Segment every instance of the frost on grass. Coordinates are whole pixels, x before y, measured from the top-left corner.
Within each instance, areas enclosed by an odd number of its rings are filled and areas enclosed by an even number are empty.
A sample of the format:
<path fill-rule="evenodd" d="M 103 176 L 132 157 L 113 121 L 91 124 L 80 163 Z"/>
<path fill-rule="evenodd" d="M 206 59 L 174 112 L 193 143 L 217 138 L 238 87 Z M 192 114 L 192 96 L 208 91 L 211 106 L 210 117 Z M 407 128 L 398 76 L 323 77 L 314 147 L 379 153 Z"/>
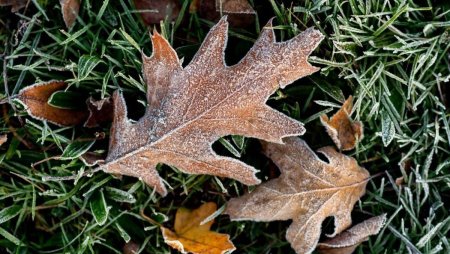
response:
<path fill-rule="evenodd" d="M 212 28 L 199 50 L 189 65 L 183 68 L 175 51 L 163 37 L 156 32 L 152 35 L 153 53 L 151 57 L 143 56 L 143 72 L 147 85 L 147 95 L 148 107 L 144 116 L 137 123 L 131 123 L 127 118 L 127 113 L 124 97 L 117 91 L 113 97 L 115 111 L 108 154 L 105 165 L 100 167 L 105 171 L 111 173 L 139 177 L 163 196 L 167 192 L 155 168 L 159 162 L 175 166 L 184 172 L 192 174 L 206 174 L 231 178 L 248 185 L 258 184 L 260 182 L 255 176 L 256 169 L 235 159 L 219 156 L 211 148 L 212 143 L 221 137 L 231 134 L 257 138 L 272 142 L 281 143 L 283 137 L 301 135 L 305 131 L 302 124 L 269 107 L 265 103 L 272 93 L 300 78 L 315 73 L 319 69 L 310 65 L 307 61 L 308 56 L 317 46 L 324 37 L 321 33 L 311 28 L 292 39 L 284 42 L 276 42 L 270 21 L 264 28 L 259 38 L 244 58 L 236 65 L 226 66 L 224 62 L 224 51 L 227 40 L 228 23 L 225 18 Z"/>

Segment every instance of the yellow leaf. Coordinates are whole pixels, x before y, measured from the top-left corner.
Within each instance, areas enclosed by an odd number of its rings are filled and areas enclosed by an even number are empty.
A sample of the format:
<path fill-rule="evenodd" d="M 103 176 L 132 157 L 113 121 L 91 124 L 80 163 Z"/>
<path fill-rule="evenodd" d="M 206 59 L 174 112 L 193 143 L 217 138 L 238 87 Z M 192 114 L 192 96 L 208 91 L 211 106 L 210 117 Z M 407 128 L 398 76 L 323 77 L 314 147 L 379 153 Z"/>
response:
<path fill-rule="evenodd" d="M 215 203 L 209 202 L 202 205 L 198 208 L 194 210 L 190 210 L 185 208 L 178 208 L 175 219 L 175 232 L 172 231 L 164 227 L 161 227 L 164 240 L 171 247 L 183 253 L 210 254 L 220 254 L 236 249 L 229 239 L 229 235 L 217 233 L 209 230 L 214 221 L 210 221 L 202 225 L 201 224 L 202 221 L 216 211 L 217 207 Z"/>

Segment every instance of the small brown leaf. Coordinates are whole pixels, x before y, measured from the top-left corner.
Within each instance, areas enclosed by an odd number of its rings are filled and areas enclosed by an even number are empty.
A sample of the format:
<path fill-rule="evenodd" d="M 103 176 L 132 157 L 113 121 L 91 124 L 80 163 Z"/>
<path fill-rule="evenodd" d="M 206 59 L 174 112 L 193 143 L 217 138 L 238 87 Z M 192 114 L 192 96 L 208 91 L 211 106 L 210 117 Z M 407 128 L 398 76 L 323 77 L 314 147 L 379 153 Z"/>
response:
<path fill-rule="evenodd" d="M 63 15 L 63 19 L 65 23 L 67 28 L 71 28 L 75 22 L 79 12 L 80 5 L 80 1 L 78 0 L 60 0 L 62 15 Z"/>
<path fill-rule="evenodd" d="M 175 220 L 174 232 L 164 227 L 161 227 L 164 240 L 171 247 L 183 253 L 206 254 L 220 254 L 234 250 L 235 248 L 233 244 L 229 239 L 229 235 L 209 231 L 214 221 L 207 222 L 201 225 L 202 221 L 215 212 L 217 208 L 216 204 L 212 202 L 209 202 L 202 205 L 198 208 L 192 211 L 185 208 L 179 208 L 176 213 Z"/>
<path fill-rule="evenodd" d="M 137 254 L 139 251 L 140 245 L 132 241 L 131 241 L 127 243 L 126 243 L 123 248 L 123 254 Z"/>
<path fill-rule="evenodd" d="M 257 186 L 255 190 L 238 198 L 233 198 L 228 202 L 225 213 L 230 215 L 232 220 L 252 220 L 256 221 L 293 220 L 286 233 L 286 239 L 290 242 L 293 249 L 299 254 L 311 253 L 317 244 L 320 236 L 322 222 L 328 217 L 333 216 L 335 220 L 335 230 L 331 236 L 338 234 L 351 225 L 351 212 L 354 205 L 365 192 L 369 174 L 365 169 L 360 167 L 354 159 L 338 152 L 333 147 L 325 147 L 318 150 L 330 161 L 328 162 L 322 161 L 308 146 L 303 140 L 293 137 L 284 139 L 285 144 L 262 143 L 264 152 L 280 169 L 281 175 L 277 178 Z"/>
<path fill-rule="evenodd" d="M 11 12 L 16 12 L 21 9 L 27 5 L 28 0 L 0 0 L 0 6 L 11 6 Z"/>
<path fill-rule="evenodd" d="M 341 233 L 335 237 L 318 244 L 318 249 L 321 254 L 351 254 L 358 246 L 361 242 L 367 241 L 369 236 L 378 234 L 381 229 L 384 225 L 386 220 L 386 214 L 384 214 L 379 216 L 373 217 L 354 226 Z"/>
<path fill-rule="evenodd" d="M 50 82 L 39 83 L 23 88 L 19 93 L 17 98 L 27 107 L 28 114 L 33 117 L 42 120 L 46 120 L 57 125 L 64 126 L 70 126 L 82 123 L 87 118 L 87 113 L 85 110 L 65 109 L 57 108 L 50 105 L 47 102 L 51 95 L 55 92 L 67 88 L 67 84 L 62 81 L 48 81 Z"/>
<path fill-rule="evenodd" d="M 228 24 L 225 17 L 210 30 L 198 52 L 187 66 L 183 67 L 175 51 L 161 35 L 155 32 L 152 37 L 153 53 L 151 57 L 143 56 L 143 72 L 147 87 L 147 95 L 148 107 L 143 117 L 135 123 L 128 120 L 126 105 L 123 97 L 118 91 L 113 95 L 114 109 L 114 118 L 111 130 L 108 156 L 105 164 L 100 167 L 106 172 L 138 177 L 154 188 L 162 195 L 166 195 L 167 191 L 155 168 L 161 162 L 178 168 L 184 172 L 192 174 L 207 174 L 235 179 L 251 186 L 260 182 L 255 175 L 256 169 L 238 160 L 216 154 L 210 146 L 221 137 L 228 135 L 238 135 L 257 138 L 268 141 L 282 143 L 282 137 L 302 135 L 305 131 L 302 123 L 290 118 L 266 105 L 267 98 L 281 87 L 282 88 L 300 78 L 316 72 L 319 68 L 310 65 L 307 60 L 309 55 L 317 46 L 324 36 L 315 29 L 308 29 L 289 41 L 277 42 L 270 21 L 264 28 L 259 39 L 240 62 L 232 66 L 226 66 L 224 60 L 224 51 L 227 39 Z"/>
<path fill-rule="evenodd" d="M 256 12 L 249 3 L 248 0 L 194 0 L 190 6 L 190 13 L 198 12 L 200 16 L 204 18 L 212 21 L 216 21 L 224 15 L 228 15 L 228 20 L 232 27 L 245 27 L 254 22 Z"/>
<path fill-rule="evenodd" d="M 180 10 L 180 5 L 178 0 L 134 0 L 134 2 L 136 9 L 142 11 L 141 16 L 145 24 L 150 25 L 155 24 L 159 24 L 159 22 L 167 18 L 171 21 L 175 20 L 179 14 Z"/>
<path fill-rule="evenodd" d="M 110 97 L 99 100 L 97 101 L 93 99 L 95 98 L 90 97 L 86 102 L 89 111 L 89 115 L 84 125 L 85 127 L 90 128 L 98 127 L 101 124 L 107 122 L 111 122 L 113 119 L 113 106 L 112 101 Z"/>
<path fill-rule="evenodd" d="M 256 14 L 256 13 L 252 7 L 248 2 L 247 0 L 215 0 L 216 11 L 225 14 Z"/>
<path fill-rule="evenodd" d="M 404 177 L 402 176 L 400 177 L 399 177 L 395 179 L 395 184 L 398 186 L 402 186 L 404 183 Z"/>
<path fill-rule="evenodd" d="M 329 119 L 327 115 L 323 114 L 320 119 L 322 123 L 325 127 L 327 132 L 334 142 L 338 148 L 338 149 L 346 151 L 355 148 L 357 142 L 363 138 L 363 124 L 360 122 L 355 122 L 351 120 L 349 114 L 351 113 L 353 106 L 352 99 L 351 95 L 344 103 L 340 109 Z"/>
<path fill-rule="evenodd" d="M 7 135 L 6 134 L 2 134 L 1 136 L 0 134 L 0 146 L 2 146 L 6 141 L 7 143 L 8 138 L 7 140 Z"/>

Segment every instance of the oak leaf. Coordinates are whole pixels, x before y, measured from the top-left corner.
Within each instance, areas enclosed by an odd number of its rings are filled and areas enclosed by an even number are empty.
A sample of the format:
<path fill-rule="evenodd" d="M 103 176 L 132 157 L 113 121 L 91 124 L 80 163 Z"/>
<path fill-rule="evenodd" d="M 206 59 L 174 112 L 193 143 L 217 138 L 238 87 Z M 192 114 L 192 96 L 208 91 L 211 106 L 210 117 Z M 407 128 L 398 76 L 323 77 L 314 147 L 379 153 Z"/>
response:
<path fill-rule="evenodd" d="M 379 216 L 373 217 L 360 223 L 341 233 L 335 237 L 327 240 L 318 244 L 318 249 L 321 254 L 351 254 L 358 247 L 361 242 L 367 241 L 369 236 L 378 234 L 381 229 L 384 225 L 386 220 L 386 214 L 384 214 Z"/>
<path fill-rule="evenodd" d="M 358 165 L 355 159 L 339 153 L 331 147 L 325 147 L 317 150 L 327 158 L 329 162 L 322 161 L 308 146 L 305 142 L 297 138 L 285 138 L 285 144 L 263 143 L 263 149 L 265 154 L 274 161 L 281 171 L 280 177 L 257 186 L 255 190 L 238 198 L 233 198 L 228 202 L 225 213 L 230 215 L 232 220 L 252 220 L 256 221 L 293 220 L 286 233 L 286 238 L 297 253 L 302 254 L 311 253 L 317 244 L 320 236 L 322 223 L 328 216 L 335 216 L 335 230 L 331 236 L 338 234 L 351 225 L 350 213 L 355 203 L 364 193 L 369 174 L 366 170 Z"/>
<path fill-rule="evenodd" d="M 210 146 L 223 135 L 239 135 L 257 138 L 272 142 L 282 143 L 282 137 L 301 135 L 305 131 L 302 123 L 290 118 L 266 105 L 266 101 L 271 94 L 298 79 L 315 72 L 319 69 L 310 65 L 307 60 L 308 56 L 322 40 L 323 34 L 313 29 L 308 29 L 291 40 L 276 43 L 271 23 L 267 24 L 255 44 L 240 62 L 232 66 L 226 66 L 224 62 L 224 50 L 227 39 L 228 24 L 225 18 L 211 29 L 202 45 L 190 64 L 183 68 L 175 51 L 163 37 L 156 32 L 152 35 L 153 53 L 151 57 L 143 56 L 143 72 L 147 85 L 147 95 L 148 107 L 144 116 L 135 123 L 128 120 L 125 102 L 120 92 L 114 92 L 113 99 L 115 113 L 111 130 L 109 150 L 105 163 L 101 168 L 106 172 L 139 177 L 163 196 L 167 192 L 155 168 L 159 162 L 174 166 L 187 173 L 194 174 L 206 174 L 232 178 L 248 185 L 258 184 L 260 181 L 255 177 L 256 169 L 232 158 L 217 155 Z"/>
<path fill-rule="evenodd" d="M 58 108 L 48 104 L 48 100 L 54 92 L 67 88 L 67 84 L 62 81 L 51 81 L 47 82 L 39 83 L 26 87 L 19 91 L 17 98 L 26 106 L 28 114 L 33 117 L 42 120 L 46 120 L 60 126 L 70 126 L 82 123 L 87 118 L 87 112 L 82 109 L 70 109 Z"/>
<path fill-rule="evenodd" d="M 361 122 L 357 121 L 352 121 L 350 117 L 351 112 L 353 107 L 353 100 L 352 96 L 349 96 L 340 109 L 329 119 L 327 115 L 323 114 L 320 118 L 321 122 L 325 127 L 327 132 L 334 142 L 338 148 L 338 149 L 346 151 L 355 148 L 356 144 L 363 138 L 363 126 Z"/>
<path fill-rule="evenodd" d="M 183 253 L 210 254 L 220 254 L 234 250 L 235 248 L 233 244 L 229 239 L 229 235 L 217 233 L 209 230 L 214 221 L 209 221 L 203 224 L 202 223 L 206 218 L 215 212 L 217 208 L 216 204 L 212 202 L 209 202 L 202 205 L 198 208 L 192 211 L 185 208 L 179 208 L 176 214 L 175 221 L 174 232 L 164 227 L 161 227 L 164 240 L 168 245 Z"/>

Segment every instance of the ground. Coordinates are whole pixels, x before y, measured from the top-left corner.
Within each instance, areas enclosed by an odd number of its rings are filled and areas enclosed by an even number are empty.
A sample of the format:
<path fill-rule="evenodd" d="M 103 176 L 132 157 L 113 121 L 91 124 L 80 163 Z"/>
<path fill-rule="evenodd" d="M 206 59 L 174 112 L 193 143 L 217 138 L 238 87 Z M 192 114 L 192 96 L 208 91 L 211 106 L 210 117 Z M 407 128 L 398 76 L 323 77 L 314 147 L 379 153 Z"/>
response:
<path fill-rule="evenodd" d="M 20 89 L 41 81 L 64 80 L 70 84 L 69 90 L 86 97 L 105 98 L 119 88 L 124 92 L 131 118 L 138 119 L 145 110 L 145 88 L 141 70 L 141 50 L 149 56 L 151 52 L 149 30 L 158 29 L 171 43 L 186 65 L 215 21 L 205 20 L 189 8 L 190 0 L 180 0 L 181 11 L 177 19 L 150 26 L 144 24 L 132 1 L 82 1 L 79 17 L 71 29 L 65 27 L 58 1 L 32 0 L 26 8 L 10 14 L 10 7 L 0 7 L 0 51 L 2 63 L 1 88 L 2 113 L 0 134 L 7 134 L 8 141 L 0 147 L 0 247 L 1 253 L 121 253 L 128 240 L 138 245 L 140 253 L 176 253 L 164 244 L 158 224 L 172 228 L 176 209 L 181 206 L 194 208 L 206 201 L 214 201 L 221 207 L 230 198 L 246 192 L 249 188 L 232 180 L 202 175 L 187 175 L 172 167 L 162 165 L 158 171 L 171 187 L 167 197 L 162 198 L 138 179 L 129 177 L 118 178 L 102 172 L 68 181 L 44 181 L 43 177 L 67 176 L 92 169 L 76 158 L 66 160 L 48 159 L 61 155 L 68 144 L 81 138 L 97 139 L 90 150 L 107 151 L 109 124 L 90 130 L 81 126 L 61 127 L 29 117 L 21 105 L 14 100 Z M 261 26 L 274 16 L 277 40 L 287 40 L 312 25 L 327 36 L 310 59 L 311 63 L 322 68 L 320 72 L 300 80 L 273 95 L 267 104 L 306 124 L 306 132 L 303 137 L 313 149 L 333 145 L 318 118 L 323 113 L 333 114 L 349 95 L 353 95 L 355 104 L 353 118 L 364 123 L 364 137 L 355 150 L 344 153 L 353 157 L 375 177 L 370 180 L 366 194 L 355 206 L 352 216 L 355 222 L 387 212 L 387 223 L 380 233 L 361 245 L 355 253 L 449 253 L 450 163 L 449 89 L 450 5 L 447 1 L 383 0 L 353 0 L 293 1 L 264 0 L 250 2 L 257 12 L 256 21 L 242 28 L 231 27 L 225 61 L 230 65 L 239 61 L 258 36 Z M 237 249 L 236 253 L 294 253 L 284 237 L 289 222 L 256 223 L 252 222 L 230 222 L 228 216 L 217 216 L 213 229 L 229 234 Z M 259 152 L 261 148 L 257 140 L 237 137 L 225 137 L 213 147 L 220 154 L 237 157 L 259 169 L 259 179 L 268 179 L 278 176 L 277 168 Z M 104 203 L 110 208 L 105 225 L 99 226 L 93 215 Z M 332 232 L 332 219 L 323 224 L 323 231 Z M 96 133 L 105 133 L 105 138 L 94 137 Z"/>

